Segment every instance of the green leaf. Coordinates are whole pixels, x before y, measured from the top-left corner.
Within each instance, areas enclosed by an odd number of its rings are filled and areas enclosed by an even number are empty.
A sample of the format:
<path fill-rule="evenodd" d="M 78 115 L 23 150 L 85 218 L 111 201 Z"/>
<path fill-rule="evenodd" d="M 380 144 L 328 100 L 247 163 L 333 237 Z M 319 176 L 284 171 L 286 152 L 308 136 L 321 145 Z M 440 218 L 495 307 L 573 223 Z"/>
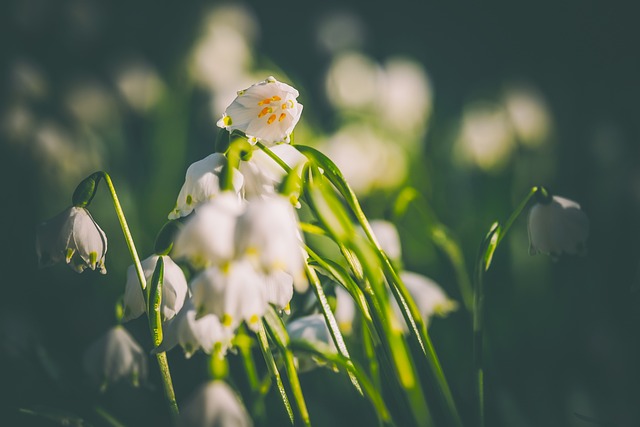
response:
<path fill-rule="evenodd" d="M 102 176 L 101 172 L 97 172 L 92 174 L 79 183 L 74 192 L 72 196 L 72 202 L 73 206 L 80 207 L 85 207 L 89 205 L 96 194 L 99 182 Z"/>
<path fill-rule="evenodd" d="M 157 261 L 150 285 L 147 288 L 147 309 L 150 329 L 151 329 L 153 340 L 156 347 L 161 344 L 163 339 L 161 311 L 162 301 L 162 294 L 164 271 L 164 261 L 162 256 L 160 256 Z"/>

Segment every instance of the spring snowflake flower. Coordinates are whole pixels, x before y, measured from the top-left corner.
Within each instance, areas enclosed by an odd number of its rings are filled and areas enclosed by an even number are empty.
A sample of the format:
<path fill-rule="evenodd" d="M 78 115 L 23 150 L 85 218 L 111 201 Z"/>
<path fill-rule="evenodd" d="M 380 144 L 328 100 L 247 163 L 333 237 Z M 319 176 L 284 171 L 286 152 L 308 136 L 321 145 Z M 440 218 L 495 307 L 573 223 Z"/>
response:
<path fill-rule="evenodd" d="M 194 393 L 181 407 L 180 415 L 181 423 L 180 425 L 184 427 L 251 427 L 253 424 L 246 410 L 237 395 L 224 381 L 218 380 L 214 380 L 206 383 L 199 387 Z"/>
<path fill-rule="evenodd" d="M 393 223 L 383 220 L 373 220 L 369 222 L 373 232 L 378 242 L 383 250 L 392 261 L 397 262 L 401 260 L 402 254 L 400 237 L 396 227 Z"/>
<path fill-rule="evenodd" d="M 184 349 L 185 357 L 190 358 L 197 350 L 201 349 L 206 353 L 210 355 L 216 345 L 220 345 L 223 350 L 227 348 L 230 344 L 231 337 L 228 331 L 222 325 L 218 317 L 212 314 L 205 315 L 197 318 L 194 303 L 189 299 L 185 303 L 179 313 L 164 325 L 164 337 L 162 343 L 157 348 L 153 350 L 153 353 L 168 351 L 177 345 L 179 345 Z"/>
<path fill-rule="evenodd" d="M 341 331 L 345 334 L 350 334 L 353 329 L 353 324 L 356 314 L 356 305 L 349 292 L 340 286 L 336 285 L 335 288 L 336 299 L 335 316 L 336 320 Z"/>
<path fill-rule="evenodd" d="M 290 135 L 297 123 L 301 115 L 303 107 L 296 99 L 299 93 L 296 89 L 284 83 L 278 81 L 271 76 L 265 80 L 238 92 L 236 99 L 228 106 L 222 118 L 218 121 L 217 125 L 230 131 L 238 130 L 242 132 L 248 137 L 250 142 L 260 141 L 267 144 L 272 144 L 278 142 L 289 142 Z"/>
<path fill-rule="evenodd" d="M 239 256 L 245 256 L 253 262 L 256 267 L 267 274 L 279 271 L 283 271 L 290 274 L 298 291 L 304 291 L 308 285 L 304 273 L 304 261 L 301 235 L 296 214 L 288 198 L 278 195 L 262 199 L 255 199 L 249 202 L 245 211 L 238 219 L 236 227 L 236 251 Z"/>
<path fill-rule="evenodd" d="M 202 203 L 212 199 L 221 193 L 220 182 L 220 177 L 227 162 L 226 157 L 219 153 L 214 153 L 190 165 L 186 173 L 185 182 L 181 189 L 177 199 L 176 206 L 173 211 L 169 213 L 168 218 L 172 220 L 189 215 L 193 211 L 195 207 Z M 239 194 L 243 184 L 243 177 L 241 173 L 234 168 L 232 173 L 233 189 Z"/>
<path fill-rule="evenodd" d="M 528 220 L 528 229 L 531 254 L 543 253 L 557 257 L 563 253 L 572 254 L 586 254 L 586 242 L 589 231 L 589 222 L 587 216 L 581 209 L 579 204 L 571 200 L 557 196 L 553 196 L 538 202 L 530 209 Z"/>
<path fill-rule="evenodd" d="M 322 314 L 314 314 L 307 316 L 301 317 L 289 323 L 286 327 L 290 338 L 296 340 L 305 340 L 321 350 L 332 353 L 338 353 L 325 320 Z M 305 372 L 314 369 L 315 367 L 322 366 L 315 358 L 303 356 L 304 357 L 297 356 L 298 372 Z"/>
<path fill-rule="evenodd" d="M 189 218 L 184 226 L 178 233 L 174 243 L 173 254 L 176 259 L 185 258 L 195 267 L 200 268 L 207 267 L 211 265 L 221 265 L 232 260 L 235 254 L 234 237 L 237 218 L 242 213 L 244 206 L 234 192 L 224 192 L 214 199 L 198 207 L 195 215 Z"/>
<path fill-rule="evenodd" d="M 108 385 L 127 378 L 134 386 L 138 386 L 141 380 L 145 380 L 147 375 L 147 354 L 126 330 L 119 325 L 112 328 L 86 350 L 83 359 L 84 368 L 88 375 L 96 384 L 100 384 L 103 392 Z"/>
<path fill-rule="evenodd" d="M 260 326 L 260 320 L 267 309 L 267 288 L 264 276 L 256 271 L 251 263 L 245 260 L 240 260 L 231 263 L 221 268 L 211 267 L 201 272 L 190 284 L 193 295 L 192 300 L 199 316 L 203 314 L 215 314 L 222 322 L 223 326 L 231 330 L 235 330 L 243 320 L 251 330 L 257 331 Z"/>
<path fill-rule="evenodd" d="M 50 220 L 43 223 L 38 227 L 36 239 L 36 247 L 40 267 L 52 265 L 64 259 L 69 266 L 80 274 L 88 267 L 93 270 L 97 268 L 100 273 L 106 274 L 105 257 L 107 250 L 107 239 L 105 234 L 85 208 L 72 206 Z"/>
<path fill-rule="evenodd" d="M 163 320 L 168 320 L 175 316 L 177 312 L 181 310 L 188 293 L 188 286 L 183 272 L 179 266 L 168 256 L 163 256 L 164 266 L 164 270 L 162 294 L 162 307 L 161 311 Z M 136 318 L 143 314 L 146 310 L 145 299 L 142 292 L 134 266 L 132 264 L 127 271 L 127 279 L 125 287 L 124 300 L 124 315 L 122 321 L 125 322 Z M 154 255 L 141 262 L 142 268 L 148 284 L 151 281 L 159 256 Z"/>

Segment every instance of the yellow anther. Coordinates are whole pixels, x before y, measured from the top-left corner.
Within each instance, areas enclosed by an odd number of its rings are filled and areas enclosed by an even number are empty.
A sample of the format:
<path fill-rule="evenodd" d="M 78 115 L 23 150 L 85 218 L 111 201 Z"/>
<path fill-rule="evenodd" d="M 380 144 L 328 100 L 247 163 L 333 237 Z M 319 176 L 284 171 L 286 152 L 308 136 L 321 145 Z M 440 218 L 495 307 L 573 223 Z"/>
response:
<path fill-rule="evenodd" d="M 276 96 L 272 96 L 271 99 L 273 101 L 279 101 L 282 99 L 279 96 L 275 95 Z"/>
<path fill-rule="evenodd" d="M 261 118 L 266 115 L 272 113 L 272 108 L 270 107 L 264 107 L 258 115 L 258 118 Z"/>
<path fill-rule="evenodd" d="M 250 324 L 254 324 L 258 323 L 260 317 L 254 314 L 250 317 L 249 322 Z"/>
<path fill-rule="evenodd" d="M 271 99 L 269 98 L 265 99 L 264 99 L 258 102 L 258 105 L 261 106 L 266 104 L 270 104 L 271 103 Z"/>
<path fill-rule="evenodd" d="M 286 113 L 281 113 L 278 120 L 281 121 L 283 121 L 286 117 Z"/>
<path fill-rule="evenodd" d="M 233 320 L 232 316 L 227 313 L 228 314 L 224 314 L 222 320 L 222 324 L 227 327 L 230 327 L 232 324 Z"/>
<path fill-rule="evenodd" d="M 268 118 L 267 123 L 268 124 L 269 124 L 273 123 L 276 119 L 276 115 L 274 114 L 273 114 Z"/>

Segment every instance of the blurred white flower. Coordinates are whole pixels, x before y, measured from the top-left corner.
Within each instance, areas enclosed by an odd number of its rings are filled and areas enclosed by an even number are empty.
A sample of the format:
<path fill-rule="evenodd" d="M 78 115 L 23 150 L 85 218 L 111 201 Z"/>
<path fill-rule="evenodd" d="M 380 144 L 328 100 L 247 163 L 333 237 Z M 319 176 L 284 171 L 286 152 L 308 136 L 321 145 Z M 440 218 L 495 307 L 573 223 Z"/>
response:
<path fill-rule="evenodd" d="M 343 109 L 364 110 L 375 108 L 382 77 L 382 70 L 372 59 L 360 53 L 352 52 L 346 52 L 335 57 L 327 73 L 325 83 L 328 99 L 334 107 Z"/>
<path fill-rule="evenodd" d="M 120 64 L 116 72 L 116 85 L 120 94 L 130 107 L 139 112 L 145 112 L 152 108 L 160 99 L 164 90 L 164 84 L 155 70 L 152 66 L 141 60 L 136 60 Z"/>
<path fill-rule="evenodd" d="M 238 256 L 246 256 L 260 270 L 268 274 L 280 271 L 284 271 L 292 276 L 297 290 L 301 291 L 305 289 L 308 284 L 304 272 L 303 243 L 297 217 L 293 207 L 286 197 L 278 195 L 272 197 L 252 200 L 248 203 L 245 211 L 238 219 L 236 226 L 236 252 Z"/>
<path fill-rule="evenodd" d="M 244 185 L 245 197 L 269 196 L 277 193 L 277 187 L 282 181 L 286 174 L 283 168 L 270 157 L 261 150 L 255 150 L 249 160 L 240 162 L 239 169 L 244 177 Z M 299 165 L 307 161 L 306 157 L 291 145 L 287 144 L 279 144 L 270 148 L 272 152 L 285 162 L 288 166 L 294 169 Z"/>
<path fill-rule="evenodd" d="M 292 340 L 303 340 L 308 342 L 320 350 L 331 353 L 338 353 L 323 315 L 321 314 L 314 314 L 298 318 L 286 325 L 289 336 Z M 296 356 L 299 372 L 304 372 L 309 371 L 321 365 L 315 358 L 306 356 Z"/>
<path fill-rule="evenodd" d="M 179 266 L 168 256 L 163 256 L 164 266 L 164 271 L 161 303 L 162 305 L 161 312 L 163 321 L 171 319 L 181 309 L 188 294 L 188 286 L 183 272 Z M 124 295 L 124 315 L 122 321 L 125 322 L 136 318 L 145 313 L 146 309 L 145 299 L 134 267 L 132 264 L 128 269 Z M 147 283 L 151 281 L 159 256 L 153 255 L 141 262 L 142 267 Z"/>
<path fill-rule="evenodd" d="M 214 380 L 206 383 L 199 387 L 189 398 L 185 403 L 181 405 L 180 418 L 182 427 L 251 427 L 253 424 L 248 414 L 241 401 L 235 393 L 224 381 L 218 380 Z"/>
<path fill-rule="evenodd" d="M 103 126 L 112 126 L 115 121 L 119 120 L 118 112 L 115 100 L 111 92 L 103 85 L 97 81 L 87 80 L 72 83 L 65 95 L 65 106 L 74 117 L 78 121 L 83 124 Z"/>
<path fill-rule="evenodd" d="M 38 228 L 36 236 L 36 248 L 40 267 L 52 265 L 64 259 L 69 266 L 80 274 L 88 267 L 94 270 L 98 268 L 99 273 L 106 274 L 105 257 L 107 250 L 107 239 L 105 234 L 85 208 L 72 206 L 48 221 L 41 224 Z"/>
<path fill-rule="evenodd" d="M 334 10 L 319 19 L 316 35 L 316 39 L 319 46 L 323 48 L 328 54 L 336 54 L 348 50 L 353 50 L 361 48 L 364 43 L 366 37 L 364 25 L 360 17 L 353 13 L 341 10 Z"/>
<path fill-rule="evenodd" d="M 356 306 L 354 300 L 348 292 L 340 286 L 336 284 L 335 289 L 336 298 L 335 317 L 339 327 L 344 334 L 351 334 L 356 313 Z"/>
<path fill-rule="evenodd" d="M 112 328 L 90 346 L 85 352 L 83 358 L 84 369 L 94 383 L 100 385 L 101 389 L 105 390 L 107 386 L 123 379 L 129 380 L 134 386 L 138 386 L 140 382 L 145 380 L 147 375 L 147 354 L 126 330 L 123 326 L 119 325 Z"/>
<path fill-rule="evenodd" d="M 293 277 L 289 274 L 281 271 L 277 271 L 265 276 L 266 294 L 267 301 L 275 306 L 278 310 L 285 310 L 288 314 L 289 310 L 289 305 L 293 295 Z"/>
<path fill-rule="evenodd" d="M 223 267 L 211 267 L 198 274 L 190 284 L 192 292 L 192 300 L 199 316 L 206 314 L 215 314 L 221 321 L 223 326 L 231 330 L 235 330 L 241 322 L 245 321 L 248 327 L 256 332 L 259 328 L 261 319 L 267 309 L 267 289 L 264 276 L 256 271 L 251 263 L 245 260 L 231 262 Z"/>
<path fill-rule="evenodd" d="M 221 265 L 231 260 L 235 254 L 234 238 L 235 234 L 235 226 L 238 216 L 242 213 L 244 206 L 242 202 L 234 192 L 227 191 L 222 193 L 214 199 L 199 206 L 194 214 L 187 221 L 177 234 L 173 248 L 173 255 L 175 259 L 185 258 L 195 267 L 201 268 L 211 265 Z"/>
<path fill-rule="evenodd" d="M 535 148 L 545 143 L 551 130 L 551 118 L 544 100 L 542 96 L 536 90 L 523 86 L 515 86 L 507 89 L 504 98 L 505 105 L 514 130 L 518 137 L 518 140 L 525 145 Z"/>
<path fill-rule="evenodd" d="M 185 182 L 182 187 L 178 196 L 175 209 L 168 216 L 169 219 L 175 219 L 189 215 L 197 205 L 212 199 L 219 195 L 221 192 L 220 184 L 221 174 L 224 168 L 227 164 L 227 158 L 222 154 L 218 153 L 214 153 L 196 162 L 189 166 L 186 173 Z M 233 168 L 232 177 L 232 186 L 236 193 L 239 193 L 243 184 L 243 177 L 241 173 Z"/>
<path fill-rule="evenodd" d="M 558 196 L 554 196 L 548 200 L 539 201 L 530 209 L 528 220 L 528 229 L 530 244 L 530 254 L 542 253 L 556 257 L 563 253 L 580 255 L 586 253 L 586 242 L 589 232 L 589 221 L 586 215 L 581 209 L 579 204 L 571 200 Z"/>
<path fill-rule="evenodd" d="M 283 141 L 288 143 L 290 135 L 301 116 L 303 106 L 296 100 L 299 95 L 298 91 L 287 84 L 278 81 L 271 76 L 265 80 L 253 85 L 246 89 L 238 91 L 238 96 L 227 108 L 223 116 L 218 122 L 218 126 L 229 131 L 238 130 L 244 133 L 248 137 L 250 142 L 257 140 L 270 144 Z"/>
<path fill-rule="evenodd" d="M 400 237 L 397 230 L 396 226 L 392 223 L 388 221 L 377 219 L 379 220 L 371 220 L 370 225 L 375 236 L 380 246 L 390 259 L 395 262 L 401 260 L 402 256 Z M 362 231 L 363 235 L 364 231 Z"/>
<path fill-rule="evenodd" d="M 179 345 L 183 348 L 186 358 L 190 358 L 195 352 L 201 349 L 207 354 L 211 354 L 216 344 L 220 345 L 223 352 L 230 344 L 231 336 L 228 330 L 223 327 L 218 317 L 213 314 L 208 314 L 197 318 L 195 307 L 191 299 L 188 299 L 178 314 L 163 326 L 164 334 L 162 343 L 152 353 L 156 353 L 168 351 L 177 345 Z"/>

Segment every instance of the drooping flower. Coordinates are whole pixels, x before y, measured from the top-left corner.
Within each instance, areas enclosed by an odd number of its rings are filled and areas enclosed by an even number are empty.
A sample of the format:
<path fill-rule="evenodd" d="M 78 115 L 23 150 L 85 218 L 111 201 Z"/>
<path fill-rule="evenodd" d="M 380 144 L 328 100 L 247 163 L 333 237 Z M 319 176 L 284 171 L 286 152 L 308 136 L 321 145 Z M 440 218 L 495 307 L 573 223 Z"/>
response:
<path fill-rule="evenodd" d="M 164 270 L 162 294 L 162 307 L 161 312 L 164 320 L 168 320 L 175 316 L 177 312 L 181 310 L 188 293 L 188 286 L 183 272 L 179 266 L 168 256 L 163 256 L 164 266 Z M 143 314 L 146 310 L 145 299 L 142 292 L 134 266 L 132 264 L 127 271 L 127 279 L 125 287 L 124 300 L 124 315 L 122 320 L 125 322 L 136 318 Z M 147 283 L 151 281 L 159 256 L 154 255 L 141 262 L 142 267 Z"/>
<path fill-rule="evenodd" d="M 335 317 L 339 327 L 344 334 L 350 334 L 353 328 L 353 324 L 356 314 L 356 308 L 354 300 L 349 293 L 341 287 L 336 285 L 335 290 L 336 298 Z"/>
<path fill-rule="evenodd" d="M 175 259 L 186 258 L 195 267 L 201 268 L 213 265 L 221 265 L 231 260 L 235 256 L 234 238 L 237 219 L 245 207 L 233 192 L 224 192 L 214 199 L 198 207 L 195 215 L 189 218 L 184 226 L 177 234 L 173 249 L 173 255 Z"/>
<path fill-rule="evenodd" d="M 109 385 L 124 379 L 129 380 L 134 386 L 138 386 L 140 382 L 145 380 L 147 375 L 147 357 L 146 353 L 127 331 L 123 326 L 119 325 L 112 328 L 90 346 L 84 353 L 83 362 L 84 368 L 90 378 L 104 390 Z"/>
<path fill-rule="evenodd" d="M 246 410 L 235 393 L 224 381 L 218 380 L 214 380 L 206 383 L 199 387 L 189 398 L 185 404 L 181 405 L 180 418 L 182 427 L 251 427 L 253 424 Z"/>
<path fill-rule="evenodd" d="M 236 98 L 227 108 L 222 117 L 216 125 L 229 131 L 238 130 L 244 133 L 248 137 L 250 142 L 260 141 L 267 144 L 272 144 L 278 142 L 288 142 L 291 134 L 301 115 L 303 107 L 297 100 L 299 93 L 296 89 L 284 83 L 278 81 L 272 76 L 244 90 L 240 90 Z"/>
<path fill-rule="evenodd" d="M 289 309 L 289 304 L 293 296 L 293 279 L 291 275 L 282 271 L 277 271 L 265 276 L 266 294 L 267 301 L 275 306 L 277 309 L 284 310 L 288 313 Z"/>
<path fill-rule="evenodd" d="M 260 321 L 266 310 L 268 302 L 267 297 L 267 288 L 265 276 L 257 272 L 251 263 L 246 260 L 239 260 L 222 267 L 211 267 L 201 272 L 190 284 L 193 295 L 192 299 L 198 315 L 207 314 L 215 314 L 222 322 L 223 326 L 234 331 L 243 320 L 251 330 L 257 331 L 260 325 Z"/>
<path fill-rule="evenodd" d="M 541 253 L 554 256 L 558 256 L 563 253 L 572 254 L 586 254 L 586 242 L 589 231 L 589 221 L 586 215 L 581 209 L 579 204 L 571 200 L 557 196 L 543 198 L 530 209 L 528 220 L 528 229 L 530 244 L 530 254 Z"/>
<path fill-rule="evenodd" d="M 36 247 L 40 267 L 52 265 L 64 259 L 69 266 L 80 274 L 88 267 L 94 270 L 98 268 L 99 273 L 106 274 L 105 257 L 107 250 L 107 239 L 105 234 L 85 208 L 72 206 L 50 220 L 43 223 L 38 227 L 36 238 Z"/>
<path fill-rule="evenodd" d="M 322 314 L 314 314 L 299 318 L 286 325 L 289 336 L 292 340 L 303 340 L 308 342 L 323 351 L 331 353 L 338 353 L 325 320 Z M 301 356 L 296 357 L 299 372 L 305 372 L 323 365 L 316 358 Z"/>
<path fill-rule="evenodd" d="M 179 344 L 183 349 L 186 357 L 190 358 L 197 350 L 202 349 L 206 354 L 211 354 L 216 345 L 220 345 L 223 350 L 227 348 L 230 344 L 231 336 L 228 331 L 222 325 L 218 317 L 213 314 L 209 314 L 196 318 L 196 309 L 191 299 L 188 299 L 178 314 L 164 325 L 164 337 L 162 343 L 157 348 L 153 350 L 153 353 L 168 351 Z"/>
<path fill-rule="evenodd" d="M 304 273 L 304 263 L 302 243 L 302 239 L 296 215 L 290 202 L 285 196 L 275 195 L 273 197 L 251 200 L 247 205 L 247 209 L 238 219 L 236 226 L 236 253 L 240 256 L 245 256 L 254 263 L 255 267 L 268 274 L 279 271 L 288 272 L 293 278 L 296 289 L 300 291 L 306 289 L 307 283 Z"/>
<path fill-rule="evenodd" d="M 202 203 L 212 199 L 221 193 L 220 179 L 224 168 L 227 163 L 227 158 L 222 154 L 218 153 L 214 153 L 196 162 L 189 166 L 186 173 L 185 182 L 180 190 L 174 210 L 169 213 L 168 218 L 175 219 L 189 215 L 193 211 L 195 207 Z M 243 184 L 243 175 L 237 170 L 233 168 L 232 177 L 232 186 L 236 193 L 239 193 Z"/>
<path fill-rule="evenodd" d="M 393 223 L 383 220 L 371 220 L 370 225 L 377 240 L 383 250 L 392 261 L 400 261 L 402 256 L 400 237 L 396 227 Z"/>

